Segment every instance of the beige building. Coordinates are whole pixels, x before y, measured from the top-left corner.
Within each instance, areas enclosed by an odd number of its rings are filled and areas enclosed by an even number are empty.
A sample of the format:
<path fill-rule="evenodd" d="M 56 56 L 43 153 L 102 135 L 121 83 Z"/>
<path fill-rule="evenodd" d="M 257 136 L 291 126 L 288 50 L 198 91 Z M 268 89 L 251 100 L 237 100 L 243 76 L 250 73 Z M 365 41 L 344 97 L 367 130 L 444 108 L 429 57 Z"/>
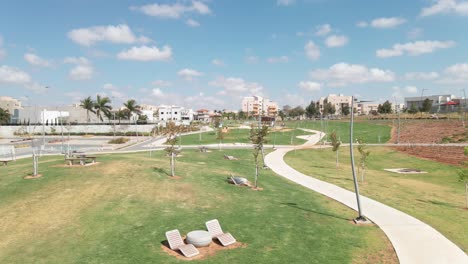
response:
<path fill-rule="evenodd" d="M 326 97 L 321 97 L 319 101 L 318 102 L 319 111 L 323 114 L 323 109 L 325 104 L 330 103 L 334 106 L 336 111 L 335 114 L 341 114 L 342 107 L 345 106 L 351 106 L 352 98 L 352 96 L 345 96 L 342 94 L 337 95 L 335 94 L 330 94 Z"/>
<path fill-rule="evenodd" d="M 15 109 L 20 109 L 22 108 L 21 103 L 20 101 L 11 97 L 4 96 L 0 96 L 0 108 L 8 110 L 10 114 L 13 114 Z"/>
<path fill-rule="evenodd" d="M 357 104 L 357 109 L 356 107 L 357 113 L 357 114 L 362 115 L 368 115 L 372 112 L 374 111 L 377 112 L 379 104 L 378 103 L 366 102 L 361 102 Z"/>
<path fill-rule="evenodd" d="M 244 97 L 242 101 L 242 111 L 247 113 L 247 115 L 250 115 L 257 116 L 260 114 L 271 117 L 276 117 L 276 116 L 278 112 L 278 104 L 275 102 L 271 101 L 268 99 L 258 96 L 252 96 L 248 97 Z"/>

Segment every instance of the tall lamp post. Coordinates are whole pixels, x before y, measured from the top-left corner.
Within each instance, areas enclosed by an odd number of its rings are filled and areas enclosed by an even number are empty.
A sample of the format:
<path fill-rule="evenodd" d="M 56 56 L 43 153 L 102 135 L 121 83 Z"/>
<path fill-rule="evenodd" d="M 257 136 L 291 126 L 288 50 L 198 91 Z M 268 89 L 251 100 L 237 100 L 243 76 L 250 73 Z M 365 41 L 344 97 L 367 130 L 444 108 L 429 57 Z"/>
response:
<path fill-rule="evenodd" d="M 360 199 L 359 188 L 356 176 L 356 174 L 354 162 L 353 139 L 353 133 L 354 113 L 354 96 L 352 96 L 351 109 L 350 130 L 350 153 L 352 170 L 354 186 L 355 188 L 356 197 L 358 210 L 358 217 L 354 220 L 356 223 L 360 222 L 364 222 L 368 220 L 363 216 Z"/>

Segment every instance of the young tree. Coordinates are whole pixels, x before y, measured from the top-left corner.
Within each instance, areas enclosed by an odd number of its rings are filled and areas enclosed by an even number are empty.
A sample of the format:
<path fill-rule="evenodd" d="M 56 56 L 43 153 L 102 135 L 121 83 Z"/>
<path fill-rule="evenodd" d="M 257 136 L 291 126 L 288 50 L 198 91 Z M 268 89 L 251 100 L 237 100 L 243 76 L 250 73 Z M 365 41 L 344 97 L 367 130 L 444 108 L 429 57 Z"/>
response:
<path fill-rule="evenodd" d="M 350 113 L 350 107 L 347 105 L 343 105 L 341 109 L 341 114 L 345 116 L 348 116 Z"/>
<path fill-rule="evenodd" d="M 0 123 L 1 125 L 6 124 L 8 124 L 10 122 L 11 114 L 10 114 L 8 109 L 6 109 L 0 108 Z"/>
<path fill-rule="evenodd" d="M 314 101 L 311 101 L 309 105 L 307 106 L 305 110 L 307 118 L 311 118 L 315 116 L 317 114 L 317 110 L 316 105 Z"/>
<path fill-rule="evenodd" d="M 269 127 L 268 126 L 264 126 L 260 127 L 252 126 L 250 131 L 250 135 L 249 137 L 251 141 L 254 145 L 254 149 L 253 153 L 255 165 L 255 188 L 257 188 L 258 184 L 259 163 L 258 156 L 262 154 L 262 157 L 263 167 L 266 168 L 264 160 L 263 149 L 264 144 L 267 143 L 266 136 L 268 135 L 268 131 Z"/>
<path fill-rule="evenodd" d="M 278 115 L 281 119 L 281 121 L 284 121 L 285 116 L 286 116 L 284 111 L 283 110 L 279 110 Z"/>
<path fill-rule="evenodd" d="M 88 97 L 80 101 L 80 106 L 87 111 L 87 120 L 88 124 L 90 122 L 90 118 L 89 114 L 90 112 L 95 113 L 97 113 L 94 110 L 94 102 L 89 95 Z"/>
<path fill-rule="evenodd" d="M 379 104 L 378 109 L 377 108 L 378 113 L 384 114 L 388 114 L 392 112 L 392 105 L 388 100 L 383 103 L 384 104 Z"/>
<path fill-rule="evenodd" d="M 415 104 L 410 105 L 412 106 L 406 111 L 411 114 L 416 114 L 418 111 L 417 106 L 416 108 Z"/>
<path fill-rule="evenodd" d="M 224 139 L 223 129 L 222 127 L 218 127 L 217 132 L 217 138 L 215 139 L 219 140 L 219 149 L 221 149 L 222 140 Z"/>
<path fill-rule="evenodd" d="M 324 104 L 323 109 L 323 115 L 332 115 L 336 113 L 336 109 L 334 105 L 333 106 L 330 102 L 326 102 L 328 103 Z"/>
<path fill-rule="evenodd" d="M 367 150 L 367 146 L 362 138 L 358 140 L 359 144 L 358 147 L 358 151 L 360 154 L 360 162 L 361 178 L 363 183 L 365 179 L 364 177 L 365 175 L 365 170 L 367 166 L 367 159 L 369 156 L 371 151 Z"/>
<path fill-rule="evenodd" d="M 100 121 L 102 122 L 103 120 L 102 114 L 104 113 L 105 116 L 109 116 L 110 110 L 113 108 L 110 106 L 111 100 L 107 97 L 102 97 L 99 95 L 98 94 L 95 103 L 94 101 L 94 106 L 95 112 Z"/>
<path fill-rule="evenodd" d="M 422 112 L 430 112 L 432 107 L 432 101 L 428 98 L 426 98 L 423 102 L 422 106 L 420 110 Z"/>
<path fill-rule="evenodd" d="M 175 175 L 175 156 L 179 153 L 179 149 L 178 151 L 175 146 L 179 140 L 177 136 L 179 132 L 180 127 L 176 126 L 174 122 L 169 122 L 167 125 L 166 129 L 164 134 L 167 136 L 166 144 L 170 145 L 164 149 L 170 157 L 171 176 L 174 177 Z"/>
<path fill-rule="evenodd" d="M 468 209 L 468 168 L 466 168 L 466 167 L 459 170 L 458 171 L 459 181 L 464 183 L 465 185 L 466 204 L 466 205 Z M 465 147 L 464 150 L 464 155 L 467 156 L 468 156 L 468 147 Z M 466 165 L 465 163 L 464 165 Z"/>
<path fill-rule="evenodd" d="M 341 144 L 342 143 L 338 140 L 336 131 L 333 131 L 330 136 L 331 140 L 332 148 L 332 152 L 333 150 L 336 154 L 336 168 L 340 167 L 339 166 L 339 163 L 338 158 L 339 148 Z"/>

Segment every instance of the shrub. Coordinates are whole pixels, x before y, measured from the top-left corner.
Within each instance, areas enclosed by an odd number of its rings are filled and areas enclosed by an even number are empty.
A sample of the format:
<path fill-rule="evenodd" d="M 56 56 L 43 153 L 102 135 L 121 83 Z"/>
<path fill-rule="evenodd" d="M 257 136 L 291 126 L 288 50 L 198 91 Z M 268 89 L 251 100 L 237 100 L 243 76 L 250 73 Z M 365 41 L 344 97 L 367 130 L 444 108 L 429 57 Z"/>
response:
<path fill-rule="evenodd" d="M 108 143 L 111 144 L 123 144 L 129 141 L 129 138 L 120 137 L 109 141 Z"/>

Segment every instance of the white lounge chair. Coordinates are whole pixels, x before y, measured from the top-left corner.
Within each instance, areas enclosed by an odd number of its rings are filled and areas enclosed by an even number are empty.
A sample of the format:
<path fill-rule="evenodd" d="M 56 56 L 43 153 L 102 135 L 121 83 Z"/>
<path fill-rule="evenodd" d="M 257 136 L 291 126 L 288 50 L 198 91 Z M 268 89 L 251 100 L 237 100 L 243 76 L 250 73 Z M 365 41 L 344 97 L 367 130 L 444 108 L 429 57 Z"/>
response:
<path fill-rule="evenodd" d="M 169 244 L 169 247 L 173 250 L 180 250 L 181 252 L 184 256 L 189 258 L 198 255 L 199 253 L 198 249 L 196 249 L 194 245 L 190 244 L 185 244 L 178 230 L 176 229 L 166 232 L 166 237 Z"/>
<path fill-rule="evenodd" d="M 228 246 L 232 244 L 236 243 L 236 239 L 229 233 L 225 233 L 223 232 L 218 220 L 216 219 L 212 219 L 214 220 L 207 221 L 206 224 L 208 231 L 212 236 L 214 238 L 218 239 L 220 243 L 224 246 Z"/>

